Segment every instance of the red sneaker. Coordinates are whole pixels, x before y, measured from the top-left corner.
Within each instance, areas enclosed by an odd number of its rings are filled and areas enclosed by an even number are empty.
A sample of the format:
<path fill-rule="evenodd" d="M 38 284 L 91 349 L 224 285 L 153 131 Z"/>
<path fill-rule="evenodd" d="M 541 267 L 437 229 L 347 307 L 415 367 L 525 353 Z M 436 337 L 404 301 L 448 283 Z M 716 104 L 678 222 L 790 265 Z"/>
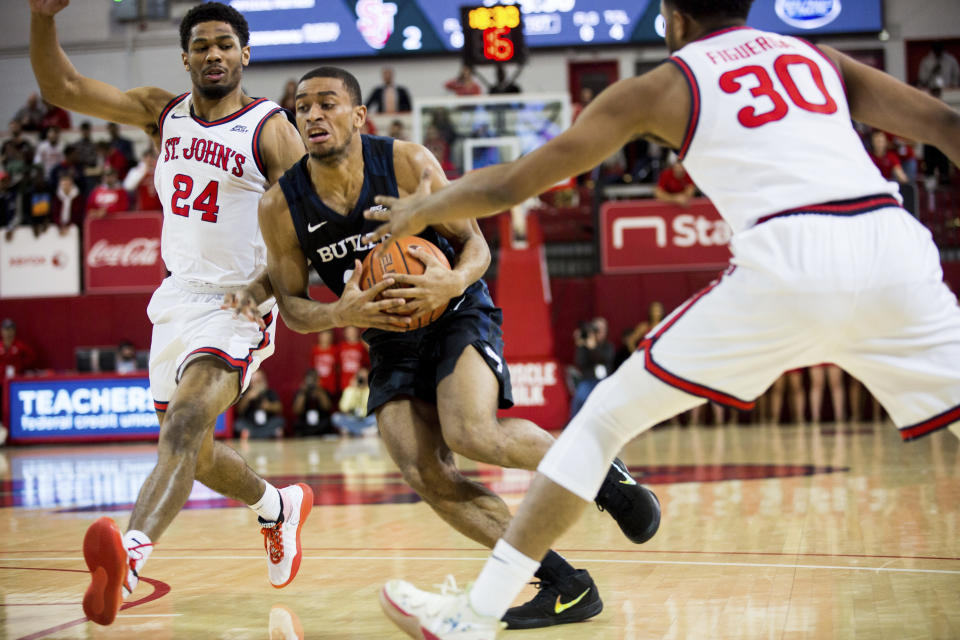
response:
<path fill-rule="evenodd" d="M 122 603 L 122 588 L 128 572 L 128 554 L 123 545 L 121 532 L 115 522 L 109 517 L 101 517 L 90 526 L 85 535 L 83 545 L 84 558 L 91 574 L 91 582 L 85 593 L 83 600 L 83 611 L 90 620 L 101 625 L 110 625 L 114 620 Z"/>

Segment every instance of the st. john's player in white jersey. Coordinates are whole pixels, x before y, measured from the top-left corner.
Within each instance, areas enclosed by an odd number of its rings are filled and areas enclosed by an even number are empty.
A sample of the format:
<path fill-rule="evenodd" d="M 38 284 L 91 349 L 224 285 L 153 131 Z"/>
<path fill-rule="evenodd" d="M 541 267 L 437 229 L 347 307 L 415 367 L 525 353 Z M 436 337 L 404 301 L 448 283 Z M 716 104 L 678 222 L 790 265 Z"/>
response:
<path fill-rule="evenodd" d="M 159 148 L 155 185 L 164 207 L 162 257 L 171 273 L 152 297 L 147 313 L 154 325 L 150 361 L 151 390 L 161 424 L 157 464 L 142 487 L 124 537 L 112 519 L 104 517 L 92 524 L 84 538 L 84 555 L 92 577 L 83 601 L 85 615 L 98 624 L 111 624 L 125 595 L 135 587 L 139 572 L 157 540 L 187 500 L 195 479 L 224 495 L 249 505 L 258 514 L 268 557 L 268 575 L 273 586 L 282 587 L 295 577 L 300 561 L 300 528 L 312 505 L 312 490 L 301 484 L 277 490 L 252 471 L 235 451 L 213 439 L 214 420 L 242 393 L 261 360 L 272 354 L 276 316 L 265 272 L 266 251 L 257 223 L 257 205 L 264 190 L 306 152 L 298 133 L 274 102 L 246 97 L 241 86 L 242 67 L 249 63 L 248 26 L 240 13 L 220 2 L 197 5 L 184 16 L 180 28 L 182 63 L 192 82 L 192 92 L 178 96 L 162 89 L 146 87 L 124 91 L 78 74 L 58 43 L 54 18 L 69 0 L 31 0 L 31 64 L 45 99 L 59 106 L 112 121 L 142 127 Z M 220 307 L 226 297 L 253 281 L 260 284 L 263 319 L 258 324 Z"/>
<path fill-rule="evenodd" d="M 431 195 L 424 189 L 406 199 L 377 198 L 389 211 L 368 211 L 366 216 L 388 222 L 365 240 L 415 233 L 426 224 L 494 214 L 600 162 L 636 135 L 652 138 L 679 150 L 688 172 L 734 230 L 731 266 L 718 281 L 694 296 L 649 333 L 639 349 L 615 374 L 600 384 L 540 464 L 529 493 L 470 592 L 445 596 L 424 592 L 403 581 L 390 581 L 380 595 L 386 614 L 414 638 L 482 640 L 496 636 L 499 619 L 533 573 L 544 552 L 593 499 L 609 463 L 627 441 L 653 425 L 709 399 L 745 410 L 784 370 L 832 361 L 863 381 L 884 406 L 906 441 L 960 422 L 960 307 L 942 280 L 939 253 L 927 229 L 902 208 L 895 185 L 885 182 L 869 159 L 849 119 L 940 147 L 956 164 L 960 159 L 960 115 L 939 101 L 829 48 L 744 27 L 752 0 L 662 0 L 671 60 L 643 76 L 620 81 L 600 94 L 567 132 L 518 161 L 476 171 Z"/>

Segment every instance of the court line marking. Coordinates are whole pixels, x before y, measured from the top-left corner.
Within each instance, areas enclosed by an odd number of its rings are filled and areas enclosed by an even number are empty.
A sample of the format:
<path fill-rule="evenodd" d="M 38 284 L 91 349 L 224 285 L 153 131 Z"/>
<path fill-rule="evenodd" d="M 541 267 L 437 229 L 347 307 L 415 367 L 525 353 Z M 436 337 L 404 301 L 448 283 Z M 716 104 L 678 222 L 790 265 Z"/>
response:
<path fill-rule="evenodd" d="M 625 559 L 568 558 L 568 561 L 579 564 L 633 564 L 687 566 L 740 567 L 745 568 L 767 568 L 882 572 L 960 575 L 960 570 L 899 568 L 891 567 L 820 565 L 797 564 L 754 563 Z M 348 561 L 394 561 L 398 560 L 417 561 L 441 561 L 445 562 L 466 561 L 486 561 L 487 555 L 480 557 L 436 557 L 414 556 L 303 556 L 303 560 Z M 249 556 L 226 555 L 220 556 L 203 555 L 199 556 L 153 556 L 153 560 L 185 561 L 212 560 L 261 560 L 263 555 Z M 80 562 L 83 558 L 71 557 L 59 558 L 8 558 L 3 561 L 71 561 Z"/>
<path fill-rule="evenodd" d="M 960 557 L 874 554 L 790 552 L 740 551 L 715 551 L 625 548 L 621 549 L 559 548 L 555 551 L 566 554 L 585 553 L 617 553 L 621 554 L 668 555 L 757 556 L 766 556 L 790 558 L 806 558 L 810 557 L 829 558 L 881 559 L 935 561 L 960 561 Z M 486 553 L 490 551 L 482 547 L 465 548 L 449 547 L 334 547 L 330 546 L 310 547 L 305 546 L 301 548 L 305 552 L 416 552 Z M 166 552 L 242 552 L 249 551 L 249 547 L 212 547 L 208 548 L 188 547 L 164 547 Z M 57 549 L 0 549 L 0 560 L 7 554 L 20 554 L 69 553 L 73 550 Z"/>

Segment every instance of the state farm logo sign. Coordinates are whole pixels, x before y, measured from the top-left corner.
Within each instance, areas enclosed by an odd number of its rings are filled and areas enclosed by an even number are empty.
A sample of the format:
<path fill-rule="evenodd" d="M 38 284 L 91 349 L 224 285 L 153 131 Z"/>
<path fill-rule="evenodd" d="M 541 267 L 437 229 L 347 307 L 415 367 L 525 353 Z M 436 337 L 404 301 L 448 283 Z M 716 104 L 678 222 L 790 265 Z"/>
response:
<path fill-rule="evenodd" d="M 97 220 L 87 220 L 86 226 L 84 259 L 86 288 L 88 292 L 108 293 L 150 291 L 156 287 L 165 275 L 165 268 L 160 255 L 162 215 L 154 213 L 125 214 Z"/>
<path fill-rule="evenodd" d="M 602 270 L 606 273 L 634 273 L 662 271 L 712 269 L 726 266 L 731 256 L 728 246 L 732 235 L 731 229 L 707 199 L 697 199 L 686 209 L 653 201 L 617 201 L 604 203 L 600 210 Z"/>
<path fill-rule="evenodd" d="M 0 237 L 0 298 L 9 298 L 78 295 L 80 288 L 79 230 L 73 226 L 69 226 L 63 231 L 51 226 L 43 234 L 35 235 L 28 227 L 17 227 L 10 239 Z"/>

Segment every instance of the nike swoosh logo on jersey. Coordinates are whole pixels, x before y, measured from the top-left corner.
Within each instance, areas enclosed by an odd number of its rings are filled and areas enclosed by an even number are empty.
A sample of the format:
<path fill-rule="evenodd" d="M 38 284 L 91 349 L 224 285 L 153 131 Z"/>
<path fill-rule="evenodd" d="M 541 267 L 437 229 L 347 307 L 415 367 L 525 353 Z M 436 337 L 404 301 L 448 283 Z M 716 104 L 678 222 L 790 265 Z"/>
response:
<path fill-rule="evenodd" d="M 309 225 L 308 223 L 308 232 L 311 233 L 319 229 L 326 224 L 327 224 L 328 221 L 324 221 L 314 225 Z"/>
<path fill-rule="evenodd" d="M 171 114 L 170 118 L 175 119 L 189 118 L 191 116 L 187 115 L 181 115 Z"/>
<path fill-rule="evenodd" d="M 567 603 L 562 603 L 561 598 L 563 596 L 558 596 L 555 606 L 555 613 L 559 614 L 568 609 L 574 606 L 580 602 L 589 592 L 591 588 L 588 588 L 575 599 Z"/>

